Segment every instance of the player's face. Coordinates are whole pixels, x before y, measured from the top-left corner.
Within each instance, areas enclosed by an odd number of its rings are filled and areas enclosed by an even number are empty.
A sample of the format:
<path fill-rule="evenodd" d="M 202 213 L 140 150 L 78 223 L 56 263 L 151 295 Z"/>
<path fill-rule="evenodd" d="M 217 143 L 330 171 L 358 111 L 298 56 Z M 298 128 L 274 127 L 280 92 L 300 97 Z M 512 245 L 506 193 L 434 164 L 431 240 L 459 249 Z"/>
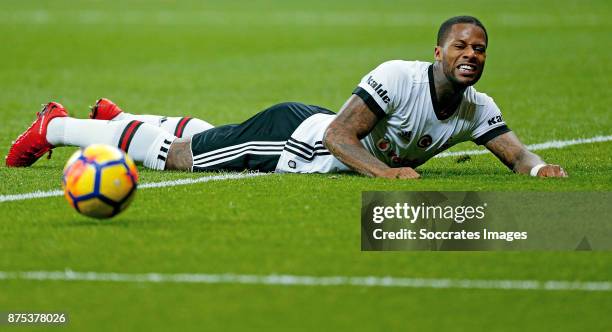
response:
<path fill-rule="evenodd" d="M 435 58 L 442 63 L 445 76 L 454 84 L 460 86 L 470 86 L 476 83 L 480 78 L 483 72 L 486 58 L 486 38 L 484 30 L 475 25 L 467 23 L 462 23 L 453 25 L 445 41 L 443 46 L 437 46 L 435 52 Z"/>

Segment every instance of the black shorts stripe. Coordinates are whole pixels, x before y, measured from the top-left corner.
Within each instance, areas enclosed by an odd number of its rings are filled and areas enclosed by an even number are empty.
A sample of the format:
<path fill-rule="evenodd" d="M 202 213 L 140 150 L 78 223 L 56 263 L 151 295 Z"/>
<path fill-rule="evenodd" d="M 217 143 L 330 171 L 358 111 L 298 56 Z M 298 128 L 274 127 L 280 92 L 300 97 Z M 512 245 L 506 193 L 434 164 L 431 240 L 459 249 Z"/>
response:
<path fill-rule="evenodd" d="M 314 158 L 318 156 L 330 155 L 332 154 L 328 151 L 315 152 L 309 156 L 305 155 L 289 146 L 286 146 L 284 150 L 289 152 L 305 160 L 310 162 L 310 161 L 314 160 Z"/>
<path fill-rule="evenodd" d="M 305 142 L 299 141 L 295 139 L 292 137 L 290 137 L 287 144 L 291 143 L 295 145 L 301 146 L 301 147 L 310 151 L 327 150 L 325 146 L 323 145 L 322 141 L 316 141 L 314 145 L 314 147 Z"/>
<path fill-rule="evenodd" d="M 282 141 L 277 144 L 262 143 L 252 142 L 248 142 L 248 144 L 240 144 L 233 148 L 229 149 L 220 149 L 212 151 L 199 155 L 194 156 L 194 162 L 202 161 L 203 160 L 208 159 L 215 156 L 224 155 L 223 158 L 235 154 L 240 153 L 242 149 L 249 148 L 249 147 L 256 148 L 260 148 L 277 149 L 282 150 L 286 141 Z"/>
<path fill-rule="evenodd" d="M 311 150 L 326 149 L 323 144 L 322 141 L 316 141 L 314 145 L 314 147 L 309 144 L 305 142 L 299 141 L 295 139 L 292 137 L 291 136 L 288 140 L 288 142 L 290 142 L 294 144 L 299 145 L 306 149 Z"/>
<path fill-rule="evenodd" d="M 288 146 L 298 151 L 300 151 L 305 154 L 311 155 L 313 153 L 314 149 L 315 148 L 307 149 L 294 143 L 290 141 L 289 140 L 286 144 L 286 146 Z"/>
<path fill-rule="evenodd" d="M 315 148 L 307 143 L 303 142 L 297 140 L 292 137 L 290 137 L 288 141 L 290 141 L 290 142 L 304 146 L 307 149 L 312 150 Z"/>
<path fill-rule="evenodd" d="M 327 152 L 327 150 L 324 146 L 314 148 L 309 150 L 302 147 L 293 143 L 288 141 L 286 145 L 286 147 L 290 147 L 291 149 L 295 151 L 299 151 L 305 155 L 309 155 L 311 156 L 322 151 L 323 152 Z"/>
<path fill-rule="evenodd" d="M 216 158 L 196 161 L 194 159 L 194 166 L 210 164 L 215 162 L 219 160 L 226 159 L 229 161 L 241 157 L 245 153 L 256 152 L 254 151 L 263 152 L 267 152 L 271 155 L 278 153 L 279 154 L 282 152 L 283 148 L 282 146 L 276 149 L 272 149 L 268 147 L 254 147 L 246 148 L 242 150 L 235 151 L 233 154 L 220 156 Z"/>

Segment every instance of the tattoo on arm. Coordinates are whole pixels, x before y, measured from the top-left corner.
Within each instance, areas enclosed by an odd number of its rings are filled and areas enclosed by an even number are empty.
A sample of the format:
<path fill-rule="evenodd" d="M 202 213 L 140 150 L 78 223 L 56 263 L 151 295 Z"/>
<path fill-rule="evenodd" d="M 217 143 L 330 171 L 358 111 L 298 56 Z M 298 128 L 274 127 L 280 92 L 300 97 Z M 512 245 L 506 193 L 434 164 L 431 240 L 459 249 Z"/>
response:
<path fill-rule="evenodd" d="M 528 174 L 533 167 L 543 162 L 541 158 L 528 150 L 519 140 L 517 136 L 512 132 L 508 132 L 497 137 L 488 142 L 485 146 L 510 169 L 517 173 L 523 173 Z"/>
<path fill-rule="evenodd" d="M 352 96 L 342 108 L 336 119 L 334 119 L 326 131 L 324 139 L 324 144 L 331 153 L 342 162 L 356 171 L 367 176 L 377 176 L 380 172 L 378 171 L 389 168 L 389 167 L 375 157 L 366 150 L 361 143 L 360 139 L 366 136 L 374 127 L 378 120 L 375 114 L 369 110 L 367 105 L 357 96 Z"/>
<path fill-rule="evenodd" d="M 356 143 L 345 137 L 339 135 L 340 139 L 336 139 L 334 144 L 327 146 L 331 153 L 344 163 L 349 166 L 354 170 L 364 175 L 372 177 L 376 176 L 377 174 L 373 167 L 384 168 L 388 168 L 386 165 L 374 157 L 362 147 L 356 145 L 361 143 L 357 140 Z M 333 133 L 331 137 L 336 137 Z"/>

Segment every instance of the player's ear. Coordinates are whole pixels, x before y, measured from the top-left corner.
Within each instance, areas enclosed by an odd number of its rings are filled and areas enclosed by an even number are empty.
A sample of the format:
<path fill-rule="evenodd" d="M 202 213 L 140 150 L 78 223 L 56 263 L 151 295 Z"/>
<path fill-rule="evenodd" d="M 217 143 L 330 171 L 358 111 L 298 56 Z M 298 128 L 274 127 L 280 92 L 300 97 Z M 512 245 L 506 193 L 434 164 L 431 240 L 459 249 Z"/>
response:
<path fill-rule="evenodd" d="M 436 61 L 442 61 L 442 47 L 440 46 L 436 46 L 434 52 L 434 56 Z"/>

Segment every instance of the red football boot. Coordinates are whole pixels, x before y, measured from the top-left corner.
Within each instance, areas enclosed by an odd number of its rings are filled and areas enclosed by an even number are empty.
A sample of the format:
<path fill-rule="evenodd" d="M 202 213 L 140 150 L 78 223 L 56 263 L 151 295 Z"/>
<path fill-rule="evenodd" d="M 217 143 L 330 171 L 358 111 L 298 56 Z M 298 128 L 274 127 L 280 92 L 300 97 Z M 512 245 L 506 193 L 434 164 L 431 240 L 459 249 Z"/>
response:
<path fill-rule="evenodd" d="M 47 152 L 55 147 L 46 140 L 47 126 L 51 119 L 58 117 L 65 117 L 69 115 L 61 104 L 54 102 L 50 102 L 39 112 L 37 112 L 37 118 L 27 130 L 19 136 L 13 143 L 5 159 L 7 167 L 26 167 L 31 165 Z"/>
<path fill-rule="evenodd" d="M 108 99 L 103 98 L 98 100 L 94 106 L 91 109 L 89 116 L 91 119 L 104 120 L 111 120 L 121 113 L 123 112 L 117 105 Z"/>

